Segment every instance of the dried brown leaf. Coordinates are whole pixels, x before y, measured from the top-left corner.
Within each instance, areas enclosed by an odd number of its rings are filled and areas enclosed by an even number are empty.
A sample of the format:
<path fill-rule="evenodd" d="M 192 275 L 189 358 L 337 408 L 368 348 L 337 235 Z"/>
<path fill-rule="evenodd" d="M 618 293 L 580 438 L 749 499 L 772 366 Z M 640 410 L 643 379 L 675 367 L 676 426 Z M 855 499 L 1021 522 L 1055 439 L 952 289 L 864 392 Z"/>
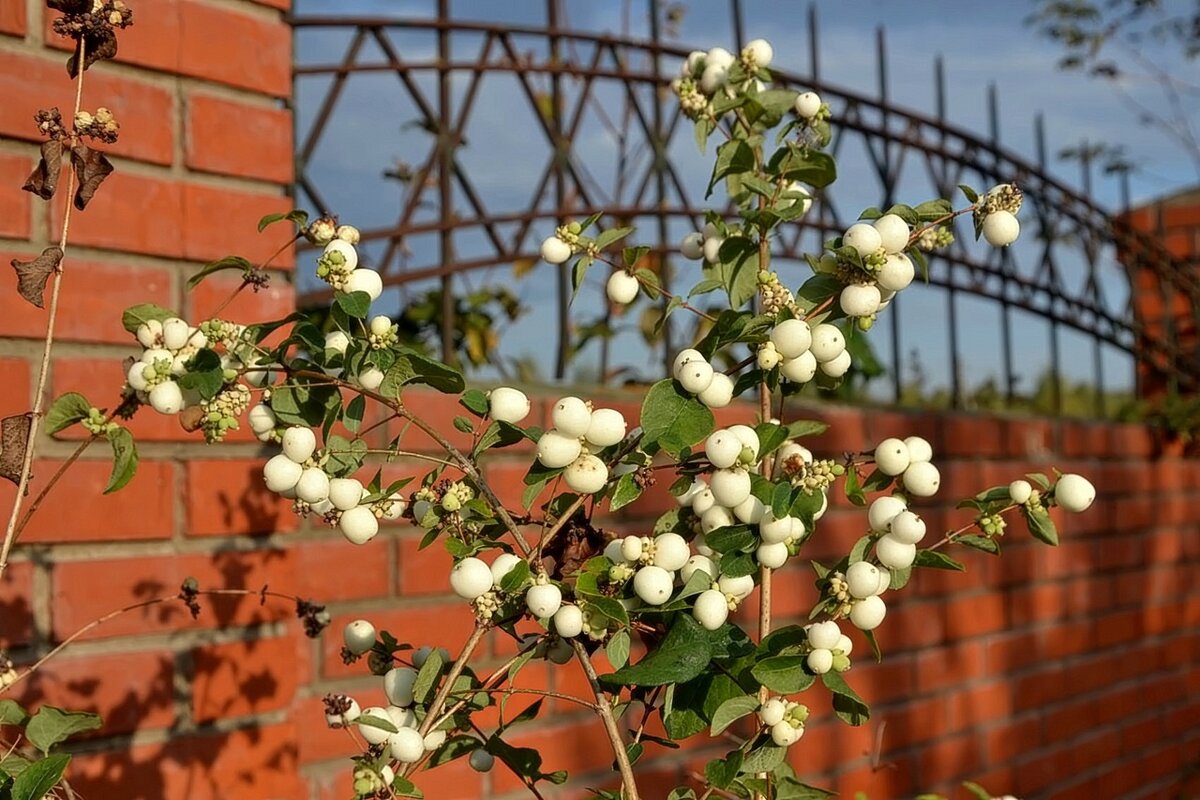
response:
<path fill-rule="evenodd" d="M 47 6 L 51 9 L 70 14 L 80 14 L 88 12 L 91 8 L 91 0 L 47 0 Z"/>
<path fill-rule="evenodd" d="M 102 152 L 93 149 L 83 144 L 77 144 L 71 148 L 71 160 L 76 176 L 79 187 L 76 193 L 74 203 L 79 210 L 83 211 L 94 195 L 96 190 L 106 177 L 113 172 L 114 167 Z"/>
<path fill-rule="evenodd" d="M 98 61 L 115 57 L 117 53 L 117 38 L 114 31 L 106 26 L 90 30 L 82 37 L 85 48 L 85 58 L 83 67 L 85 71 Z M 78 47 L 67 62 L 67 70 L 70 77 L 74 78 L 78 76 Z"/>
<path fill-rule="evenodd" d="M 13 258 L 10 263 L 18 274 L 18 293 L 29 302 L 40 308 L 44 307 L 44 294 L 45 286 L 50 276 L 57 268 L 63 257 L 63 252 L 57 245 L 45 249 L 36 259 L 26 262 Z"/>
<path fill-rule="evenodd" d="M 24 459 L 25 450 L 27 446 L 31 428 L 32 418 L 28 413 L 5 417 L 0 422 L 0 477 L 6 478 L 19 486 Z"/>
<path fill-rule="evenodd" d="M 185 431 L 190 433 L 194 432 L 202 427 L 207 413 L 198 405 L 194 405 L 183 410 L 178 416 L 180 425 Z"/>
<path fill-rule="evenodd" d="M 44 200 L 49 200 L 54 196 L 61 170 L 63 153 L 65 148 L 62 141 L 52 140 L 43 143 L 41 147 L 42 157 L 34 171 L 23 186 L 23 190 L 36 194 Z"/>

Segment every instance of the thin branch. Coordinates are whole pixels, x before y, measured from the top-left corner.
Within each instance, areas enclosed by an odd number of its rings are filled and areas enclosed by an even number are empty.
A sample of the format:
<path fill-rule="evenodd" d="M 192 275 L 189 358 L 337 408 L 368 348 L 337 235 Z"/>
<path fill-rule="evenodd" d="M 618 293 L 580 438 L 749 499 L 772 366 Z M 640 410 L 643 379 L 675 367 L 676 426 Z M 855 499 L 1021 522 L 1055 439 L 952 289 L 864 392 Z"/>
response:
<path fill-rule="evenodd" d="M 620 731 L 603 689 L 599 683 L 598 677 L 586 649 L 580 641 L 572 638 L 571 643 L 578 660 L 582 666 L 596 700 L 596 709 L 603 722 L 605 730 L 610 742 L 622 780 L 622 786 L 625 800 L 640 800 L 636 781 Z"/>

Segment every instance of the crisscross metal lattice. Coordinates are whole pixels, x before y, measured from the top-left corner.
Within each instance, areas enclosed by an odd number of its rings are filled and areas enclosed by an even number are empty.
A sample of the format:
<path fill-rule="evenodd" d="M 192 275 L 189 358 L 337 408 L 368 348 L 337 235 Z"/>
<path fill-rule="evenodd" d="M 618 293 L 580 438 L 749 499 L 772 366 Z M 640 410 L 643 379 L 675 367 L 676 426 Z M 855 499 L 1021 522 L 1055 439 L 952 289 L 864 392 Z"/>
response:
<path fill-rule="evenodd" d="M 296 82 L 319 84 L 310 122 L 299 131 L 297 188 L 319 210 L 331 212 L 329 180 L 312 167 L 318 150 L 334 134 L 332 122 L 352 80 L 392 75 L 411 116 L 427 137 L 421 157 L 409 167 L 394 222 L 363 229 L 363 239 L 388 287 L 440 280 L 443 286 L 443 348 L 452 349 L 455 282 L 477 270 L 537 259 L 539 240 L 561 220 L 604 211 L 606 224 L 638 224 L 638 243 L 654 246 L 665 286 L 671 286 L 678 236 L 703 224 L 703 180 L 697 180 L 691 127 L 665 86 L 689 50 L 664 42 L 660 4 L 648 0 L 649 38 L 620 37 L 568 29 L 557 0 L 546 0 L 542 24 L 520 25 L 454 19 L 447 0 L 438 0 L 438 17 L 403 19 L 300 16 L 292 20 L 299 35 L 319 30 L 336 35 L 341 58 L 295 66 Z M 840 182 L 819 197 L 812 215 L 780 234 L 773 251 L 780 263 L 797 262 L 844 228 L 862 205 L 886 206 L 923 188 L 927 196 L 953 197 L 960 182 L 986 187 L 1000 181 L 1016 181 L 1026 193 L 1024 246 L 1002 250 L 974 246 L 969 220 L 957 221 L 955 243 L 931 259 L 929 283 L 944 295 L 951 402 L 957 404 L 964 393 L 959 366 L 981 340 L 999 349 L 1000 392 L 1011 400 L 1021 376 L 1019 364 L 1032 321 L 1046 330 L 1054 405 L 1060 405 L 1064 331 L 1087 342 L 1098 409 L 1103 414 L 1107 366 L 1125 364 L 1127 379 L 1181 388 L 1194 387 L 1200 374 L 1195 348 L 1186 346 L 1186 330 L 1196 331 L 1200 283 L 1152 237 L 1127 227 L 1089 199 L 1087 191 L 1077 191 L 1049 175 L 1042 121 L 1035 118 L 1037 158 L 1029 161 L 1000 146 L 996 94 L 989 96 L 990 132 L 980 136 L 947 123 L 944 81 L 940 60 L 934 70 L 935 113 L 927 116 L 890 103 L 885 40 L 877 37 L 879 92 L 871 97 L 823 81 L 815 14 L 809 11 L 809 74 L 779 73 L 783 85 L 815 89 L 833 107 L 835 136 L 832 153 L 866 163 L 853 191 L 844 193 Z M 489 152 L 491 134 L 486 124 L 508 124 L 520 118 L 525 132 L 523 157 L 539 165 L 525 176 L 526 200 L 509 191 L 500 198 L 479 184 L 465 152 Z M 555 376 L 563 378 L 571 352 L 570 276 L 565 269 L 555 271 L 553 298 Z M 606 107 L 620 109 L 622 118 L 605 122 L 622 146 L 615 153 L 617 179 L 606 184 L 584 141 Z M 899 314 L 890 314 L 886 334 L 894 396 L 900 398 L 905 337 Z M 503 76 L 510 88 L 501 119 L 481 120 L 480 101 L 492 76 Z M 982 331 L 964 323 L 963 299 L 973 295 L 995 306 L 999 329 Z M 303 287 L 302 304 L 329 299 L 318 287 Z M 1148 290 L 1162 299 L 1150 307 L 1141 300 Z M 733 1 L 731 11 L 740 37 L 740 7 Z M 673 349 L 668 326 L 665 355 Z"/>

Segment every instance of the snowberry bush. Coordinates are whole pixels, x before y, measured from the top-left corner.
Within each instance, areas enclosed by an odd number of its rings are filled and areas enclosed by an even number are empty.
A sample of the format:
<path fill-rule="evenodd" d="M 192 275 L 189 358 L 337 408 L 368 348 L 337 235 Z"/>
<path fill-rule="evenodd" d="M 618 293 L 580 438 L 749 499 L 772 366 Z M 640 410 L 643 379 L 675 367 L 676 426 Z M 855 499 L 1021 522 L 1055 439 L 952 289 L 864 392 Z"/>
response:
<path fill-rule="evenodd" d="M 310 268 L 334 290 L 328 333 L 298 315 L 243 326 L 218 318 L 188 320 L 158 305 L 135 305 L 123 317 L 134 346 L 121 413 L 147 405 L 216 443 L 244 423 L 269 449 L 261 475 L 267 489 L 293 501 L 295 513 L 339 530 L 352 548 L 378 536 L 381 521 L 403 519 L 427 531 L 421 545 L 445 547 L 446 583 L 475 621 L 473 633 L 455 655 L 359 619 L 344 628 L 343 657 L 380 678 L 377 692 L 326 697 L 325 722 L 346 731 L 362 749 L 349 766 L 357 798 L 419 797 L 420 771 L 463 757 L 480 772 L 501 761 L 537 795 L 539 783 L 566 781 L 564 772 L 545 772 L 538 752 L 509 744 L 508 733 L 541 713 L 541 698 L 489 729 L 475 715 L 509 696 L 509 683 L 531 660 L 581 664 L 593 692 L 574 701 L 594 711 L 612 746 L 621 788 L 594 791 L 601 798 L 638 798 L 637 763 L 648 749 L 713 736 L 729 748 L 704 768 L 704 785 L 678 788 L 669 797 L 812 798 L 827 793 L 799 782 L 787 759 L 811 719 L 834 715 L 849 725 L 863 725 L 871 711 L 849 684 L 857 659 L 882 657 L 876 636 L 916 568 L 963 569 L 945 550 L 956 546 L 998 555 L 1008 522 L 1018 517 L 1037 539 L 1057 543 L 1049 507 L 1083 512 L 1096 497 L 1082 476 L 1029 474 L 965 500 L 963 526 L 931 537 L 918 501 L 938 493 L 941 478 L 932 446 L 919 436 L 870 442 L 838 459 L 818 459 L 803 441 L 826 426 L 794 416 L 786 400 L 811 385 L 833 388 L 854 365 L 847 341 L 867 333 L 895 296 L 926 271 L 924 253 L 950 242 L 950 220 L 971 213 L 977 237 L 1002 247 L 1017 239 L 1021 192 L 1009 183 L 979 195 L 964 187 L 967 204 L 956 210 L 946 199 L 871 210 L 807 259 L 813 275 L 793 289 L 771 269 L 772 237 L 802 220 L 837 174 L 829 153 L 830 109 L 816 94 L 773 87 L 770 44 L 757 39 L 736 56 L 720 48 L 690 54 L 672 86 L 703 150 L 716 140 L 709 194 L 721 188 L 731 204 L 679 243 L 695 284 L 683 295 L 664 292 L 655 273 L 639 267 L 649 248 L 622 244 L 634 230 L 601 227 L 601 215 L 562 224 L 540 247 L 546 262 L 571 266 L 577 291 L 590 271 L 602 269 L 609 302 L 628 305 L 643 295 L 672 312 L 704 317 L 703 337 L 675 356 L 671 373 L 647 388 L 637 420 L 580 395 L 557 399 L 545 430 L 527 424 L 531 400 L 517 387 L 467 388 L 461 373 L 399 343 L 393 320 L 372 310 L 382 291 L 381 277 L 361 262 L 355 228 L 295 212 L 286 216 L 321 253 Z M 862 509 L 861 536 L 838 561 L 791 570 L 790 581 L 809 569 L 820 595 L 806 625 L 772 626 L 772 574 L 805 553 L 836 490 Z M 114 444 L 114 489 L 132 476 L 137 453 L 128 431 L 74 393 L 59 399 L 47 414 L 51 431 L 78 422 Z M 649 484 L 666 476 L 679 504 L 642 532 L 611 539 L 598 525 L 604 515 L 634 502 Z M 482 477 L 479 464 L 491 451 L 533 442 L 522 508 L 506 508 Z M 464 409 L 453 425 L 472 439 L 463 449 L 405 405 L 405 392 L 416 385 L 447 394 Z M 435 457 L 406 451 L 402 437 L 373 452 L 364 438 L 370 420 L 399 418 L 427 433 L 445 452 Z M 473 657 L 485 636 L 511 636 L 519 653 L 497 668 L 478 672 Z M 429 463 L 420 480 L 385 482 L 375 456 L 405 456 Z M 737 402 L 754 403 L 756 423 L 719 427 L 712 411 Z M 223 269 L 242 269 L 246 288 L 262 282 L 261 269 L 233 256 L 207 266 L 192 282 Z M 625 718 L 659 719 L 666 740 Z M 635 640 L 646 653 L 631 661 Z"/>

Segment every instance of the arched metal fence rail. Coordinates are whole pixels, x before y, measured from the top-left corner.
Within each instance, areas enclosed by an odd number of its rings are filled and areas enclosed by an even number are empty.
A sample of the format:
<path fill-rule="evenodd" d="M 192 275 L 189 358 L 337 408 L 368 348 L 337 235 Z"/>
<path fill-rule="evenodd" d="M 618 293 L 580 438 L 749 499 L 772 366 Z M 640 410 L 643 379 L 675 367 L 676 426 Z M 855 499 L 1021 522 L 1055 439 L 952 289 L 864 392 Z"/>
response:
<path fill-rule="evenodd" d="M 319 77 L 328 81 L 310 126 L 299 134 L 297 187 L 323 211 L 330 211 L 309 165 L 349 80 L 358 74 L 394 73 L 432 139 L 413 177 L 395 224 L 362 231 L 364 240 L 383 248 L 376 265 L 388 286 L 438 279 L 446 286 L 442 344 L 449 348 L 454 278 L 471 271 L 537 257 L 540 238 L 533 234 L 562 220 L 604 211 L 608 220 L 640 220 L 638 240 L 669 257 L 677 246 L 671 231 L 703 224 L 703 209 L 668 151 L 677 138 L 691 142 L 691 127 L 665 87 L 688 48 L 663 43 L 654 13 L 650 39 L 624 38 L 561 28 L 555 1 L 548 1 L 545 26 L 517 26 L 439 17 L 402 19 L 301 16 L 292 21 L 297 29 L 338 29 L 349 42 L 338 62 L 297 64 L 297 82 Z M 878 35 L 879 95 L 873 98 L 821 80 L 815 15 L 810 13 L 811 75 L 777 74 L 784 85 L 816 89 L 834 110 L 834 155 L 860 143 L 865 150 L 881 208 L 897 200 L 897 188 L 914 173 L 939 196 L 954 197 L 961 182 L 986 187 L 1000 181 L 1016 181 L 1026 194 L 1025 230 L 1037 240 L 1019 253 L 969 246 L 969 221 L 956 227 L 956 243 L 930 259 L 930 284 L 945 291 L 952 403 L 962 398 L 958 362 L 970 348 L 961 338 L 960 296 L 985 297 L 1000 307 L 1001 390 L 1011 401 L 1018 379 L 1013 331 L 1028 314 L 1045 322 L 1053 375 L 1062 375 L 1060 330 L 1072 330 L 1090 340 L 1097 411 L 1104 413 L 1106 351 L 1127 356 L 1139 381 L 1186 390 L 1195 387 L 1200 376 L 1197 354 L 1181 342 L 1181 328 L 1200 328 L 1200 282 L 1153 237 L 1122 223 L 1081 193 L 1048 174 L 1043 120 L 1035 118 L 1036 161 L 1027 160 L 999 144 L 996 94 L 989 96 L 990 135 L 983 138 L 946 121 L 944 78 L 939 60 L 934 71 L 936 114 L 925 115 L 890 104 L 883 33 Z M 524 99 L 510 113 L 531 115 L 542 135 L 547 161 L 527 205 L 496 209 L 456 157 L 485 75 L 511 73 Z M 630 129 L 650 154 L 614 202 L 588 176 L 574 145 L 586 108 L 603 86 L 619 87 Z M 818 213 L 775 241 L 774 258 L 798 260 L 852 221 L 841 213 L 836 186 L 817 203 Z M 558 271 L 556 377 L 563 377 L 569 345 L 569 275 Z M 437 43 L 435 56 L 406 59 L 387 34 L 392 30 L 425 34 Z M 893 395 L 900 397 L 904 340 L 896 314 L 890 314 Z M 423 236 L 437 242 L 424 263 L 407 263 L 403 246 Z M 485 245 L 459 256 L 454 242 L 465 235 Z M 329 297 L 314 290 L 301 296 L 302 305 Z M 1054 404 L 1062 403 L 1055 381 Z M 418 213 L 426 202 L 436 210 Z"/>

